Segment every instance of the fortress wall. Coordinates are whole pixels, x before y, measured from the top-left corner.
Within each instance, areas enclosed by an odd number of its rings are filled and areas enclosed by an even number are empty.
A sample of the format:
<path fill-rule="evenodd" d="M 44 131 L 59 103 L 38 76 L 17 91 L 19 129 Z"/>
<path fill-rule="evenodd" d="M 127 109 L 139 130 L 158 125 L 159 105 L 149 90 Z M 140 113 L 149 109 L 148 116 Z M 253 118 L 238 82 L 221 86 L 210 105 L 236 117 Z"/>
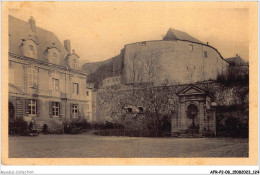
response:
<path fill-rule="evenodd" d="M 100 90 L 96 92 L 96 102 L 97 122 L 104 122 L 108 120 L 115 122 L 115 120 L 120 120 L 125 113 L 125 107 L 129 105 L 137 106 L 141 106 L 147 111 L 152 111 L 150 103 L 151 103 L 151 99 L 154 95 L 148 94 L 152 92 L 156 96 L 163 102 L 160 108 L 160 115 L 168 115 L 172 117 L 177 114 L 173 112 L 178 111 L 179 105 L 179 101 L 178 92 L 190 85 L 186 84 L 180 85 L 174 85 L 162 87 L 142 88 L 137 88 L 119 89 L 109 88 Z M 213 96 L 212 101 L 216 102 L 217 106 L 233 106 L 246 105 L 248 109 L 248 86 L 244 85 L 238 85 L 226 86 L 220 83 L 214 82 L 206 82 L 204 83 L 195 83 L 194 85 L 208 92 Z M 245 98 L 240 95 L 244 93 L 246 93 Z M 220 111 L 217 111 L 217 116 Z M 155 91 L 151 91 L 152 88 Z"/>
<path fill-rule="evenodd" d="M 211 47 L 195 43 L 184 41 L 176 40 L 174 41 L 152 41 L 142 42 L 130 44 L 125 46 L 124 63 L 125 75 L 125 79 L 126 83 L 153 82 L 157 85 L 161 85 L 167 80 L 173 84 L 193 83 L 198 81 L 211 80 L 215 80 L 218 74 L 223 74 L 228 66 L 228 63 L 222 59 L 218 53 Z M 207 57 L 204 56 L 204 51 L 208 52 L 207 53 Z"/>

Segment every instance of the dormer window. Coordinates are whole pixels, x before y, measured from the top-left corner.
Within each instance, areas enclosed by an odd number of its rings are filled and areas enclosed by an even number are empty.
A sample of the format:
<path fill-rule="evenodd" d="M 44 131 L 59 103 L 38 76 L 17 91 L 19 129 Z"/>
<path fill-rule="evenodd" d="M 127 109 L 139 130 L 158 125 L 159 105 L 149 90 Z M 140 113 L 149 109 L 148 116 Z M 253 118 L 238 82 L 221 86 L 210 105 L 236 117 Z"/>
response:
<path fill-rule="evenodd" d="M 35 41 L 32 39 L 22 39 L 22 43 L 20 45 L 21 51 L 24 56 L 37 59 L 37 46 L 36 41 Z"/>
<path fill-rule="evenodd" d="M 73 59 L 73 68 L 76 69 L 76 59 Z"/>
<path fill-rule="evenodd" d="M 60 52 L 57 47 L 53 44 L 51 47 L 47 47 L 45 51 L 45 57 L 48 61 L 50 63 L 59 65 L 60 63 L 60 59 L 59 61 L 60 56 Z"/>
<path fill-rule="evenodd" d="M 77 59 L 81 58 L 74 52 L 76 51 L 72 50 L 72 53 L 67 55 L 66 59 L 65 57 L 65 62 L 68 64 L 71 69 L 78 69 L 80 65 L 77 65 L 80 63 L 78 62 L 79 60 Z"/>
<path fill-rule="evenodd" d="M 33 46 L 31 45 L 29 45 L 29 50 L 33 51 Z"/>
<path fill-rule="evenodd" d="M 55 64 L 57 64 L 57 53 L 54 52 L 52 56 L 53 62 Z"/>
<path fill-rule="evenodd" d="M 29 50 L 28 54 L 30 54 L 27 56 L 31 57 L 34 57 L 34 49 L 32 45 L 29 45 Z"/>

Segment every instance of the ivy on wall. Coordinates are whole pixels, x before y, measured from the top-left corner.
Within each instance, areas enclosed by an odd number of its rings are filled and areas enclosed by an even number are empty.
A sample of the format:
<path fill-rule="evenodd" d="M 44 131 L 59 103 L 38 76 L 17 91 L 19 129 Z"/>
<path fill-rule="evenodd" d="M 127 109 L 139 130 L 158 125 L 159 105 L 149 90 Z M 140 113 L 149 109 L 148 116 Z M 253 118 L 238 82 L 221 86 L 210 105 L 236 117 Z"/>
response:
<path fill-rule="evenodd" d="M 135 129 L 160 129 L 165 121 L 170 121 L 171 117 L 178 115 L 179 99 L 178 92 L 190 85 L 177 85 L 154 87 L 137 87 L 126 89 L 114 88 L 110 88 L 97 92 L 97 114 L 100 119 L 104 121 L 109 120 L 114 123 L 118 123 L 122 124 L 131 129 L 131 127 Z M 248 110 L 248 95 L 249 87 L 246 85 L 241 85 L 227 86 L 223 84 L 213 81 L 209 82 L 197 83 L 194 85 L 214 95 L 212 101 L 216 102 L 218 106 L 237 106 L 242 105 Z M 127 110 L 129 107 L 133 108 L 132 114 L 129 114 Z M 138 107 L 142 107 L 143 111 L 137 111 Z"/>

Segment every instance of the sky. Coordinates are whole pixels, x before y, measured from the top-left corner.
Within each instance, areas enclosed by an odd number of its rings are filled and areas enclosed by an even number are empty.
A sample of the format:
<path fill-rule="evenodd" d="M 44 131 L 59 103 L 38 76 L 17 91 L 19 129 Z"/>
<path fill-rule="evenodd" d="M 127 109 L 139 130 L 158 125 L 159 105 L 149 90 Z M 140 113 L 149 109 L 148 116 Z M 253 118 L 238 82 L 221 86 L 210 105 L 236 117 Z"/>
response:
<path fill-rule="evenodd" d="M 59 38 L 61 42 L 66 39 L 71 40 L 71 46 L 80 57 L 82 62 L 93 62 L 105 60 L 119 54 L 121 49 L 127 44 L 142 41 L 157 40 L 161 40 L 169 28 L 174 28 L 187 33 L 195 38 L 216 48 L 224 58 L 232 57 L 238 54 L 245 60 L 248 61 L 249 53 L 249 32 L 248 28 L 249 22 L 249 10 L 243 6 L 236 5 L 232 6 L 228 6 L 220 2 L 219 4 L 188 2 L 9 2 L 9 14 L 26 21 L 32 16 L 35 18 L 37 26 L 53 32 Z"/>

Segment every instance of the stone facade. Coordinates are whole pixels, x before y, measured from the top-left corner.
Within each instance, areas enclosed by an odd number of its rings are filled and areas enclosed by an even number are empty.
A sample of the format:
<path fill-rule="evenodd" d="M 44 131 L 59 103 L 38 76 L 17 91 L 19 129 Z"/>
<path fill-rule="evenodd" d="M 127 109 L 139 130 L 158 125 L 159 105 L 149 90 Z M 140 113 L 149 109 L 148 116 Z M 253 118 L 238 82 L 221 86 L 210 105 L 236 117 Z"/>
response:
<path fill-rule="evenodd" d="M 179 93 L 178 92 L 179 100 L 179 108 L 178 115 L 172 117 L 172 125 L 171 129 L 172 133 L 181 133 L 181 132 L 185 133 L 188 129 L 192 129 L 194 133 L 212 132 L 215 136 L 216 134 L 216 111 L 212 105 L 211 100 L 212 100 L 212 96 L 208 93 L 201 89 L 193 85 L 189 86 L 184 89 Z"/>
<path fill-rule="evenodd" d="M 44 30 L 35 26 L 35 21 L 31 18 L 28 23 L 10 16 L 9 19 L 9 66 L 9 101 L 14 108 L 14 117 L 21 117 L 28 122 L 33 121 L 40 129 L 45 122 L 48 125 L 50 130 L 54 132 L 65 122 L 69 122 L 74 119 L 84 118 L 91 122 L 92 122 L 92 107 L 91 94 L 91 90 L 87 89 L 86 76 L 79 66 L 79 56 L 73 51 L 72 53 L 67 46 L 69 41 L 66 41 L 66 47 L 64 47 L 53 33 Z M 35 39 L 26 39 L 34 36 Z M 31 35 L 27 37 L 28 33 Z"/>

